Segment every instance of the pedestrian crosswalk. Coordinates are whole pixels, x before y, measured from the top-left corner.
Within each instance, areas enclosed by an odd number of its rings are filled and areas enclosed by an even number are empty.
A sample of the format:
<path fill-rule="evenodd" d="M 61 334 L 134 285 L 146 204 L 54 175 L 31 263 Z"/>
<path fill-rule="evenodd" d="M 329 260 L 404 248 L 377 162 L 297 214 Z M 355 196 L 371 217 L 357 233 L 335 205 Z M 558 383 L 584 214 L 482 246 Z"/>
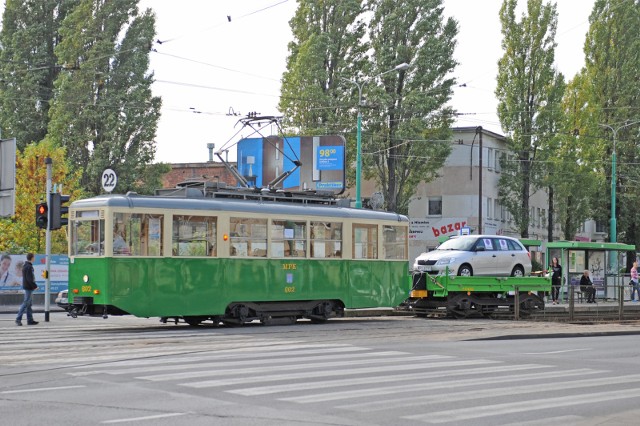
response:
<path fill-rule="evenodd" d="M 29 349 L 35 358 L 30 363 L 64 365 L 66 376 L 80 379 L 92 376 L 108 381 L 132 380 L 143 386 L 163 386 L 175 392 L 184 392 L 236 401 L 240 398 L 289 408 L 325 412 L 329 407 L 334 415 L 369 424 L 543 424 L 561 419 L 570 419 L 566 424 L 577 423 L 593 414 L 596 405 L 611 402 L 631 409 L 640 396 L 640 374 L 613 375 L 611 371 L 576 364 L 575 368 L 560 368 L 551 362 L 508 362 L 499 357 L 483 357 L 435 353 L 424 347 L 424 353 L 393 348 L 385 350 L 344 342 L 316 342 L 308 337 L 287 337 L 283 334 L 265 335 L 258 333 L 209 332 L 206 336 L 200 331 L 188 332 L 167 330 L 149 332 L 141 330 L 126 335 L 118 334 L 111 337 L 106 333 L 74 342 L 73 349 L 59 341 L 61 336 L 52 336 L 40 331 L 0 352 L 0 365 L 21 365 L 16 354 Z M 50 349 L 44 355 L 34 347 L 51 344 Z M 515 423 L 513 415 L 522 420 Z"/>

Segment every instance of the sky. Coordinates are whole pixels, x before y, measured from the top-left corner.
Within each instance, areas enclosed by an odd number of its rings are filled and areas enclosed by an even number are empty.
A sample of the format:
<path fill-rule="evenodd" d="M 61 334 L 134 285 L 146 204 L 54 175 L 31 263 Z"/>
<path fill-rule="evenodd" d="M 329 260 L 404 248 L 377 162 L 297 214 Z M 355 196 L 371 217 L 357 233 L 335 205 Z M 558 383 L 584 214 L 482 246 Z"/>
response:
<path fill-rule="evenodd" d="M 156 162 L 177 163 L 203 162 L 209 159 L 207 144 L 214 143 L 216 151 L 231 145 L 243 136 L 251 135 L 237 121 L 251 111 L 264 115 L 282 115 L 277 109 L 280 90 L 280 80 L 285 69 L 289 43 L 292 39 L 289 23 L 297 7 L 296 0 L 182 0 L 140 0 L 140 9 L 151 8 L 156 14 L 157 42 L 151 55 L 151 69 L 155 78 L 153 93 L 164 100 L 157 134 Z M 502 134 L 496 113 L 497 101 L 494 94 L 498 60 L 501 55 L 501 38 L 498 14 L 502 0 L 444 0 L 444 14 L 458 20 L 459 28 L 455 57 L 459 64 L 454 73 L 458 83 L 450 105 L 460 113 L 456 126 L 478 126 Z M 595 0 L 557 0 L 558 18 L 556 66 L 568 79 L 573 77 L 584 64 L 583 47 L 588 26 L 588 18 Z M 524 10 L 525 0 L 520 0 L 520 14 Z M 235 147 L 231 149 L 229 159 L 234 160 Z"/>

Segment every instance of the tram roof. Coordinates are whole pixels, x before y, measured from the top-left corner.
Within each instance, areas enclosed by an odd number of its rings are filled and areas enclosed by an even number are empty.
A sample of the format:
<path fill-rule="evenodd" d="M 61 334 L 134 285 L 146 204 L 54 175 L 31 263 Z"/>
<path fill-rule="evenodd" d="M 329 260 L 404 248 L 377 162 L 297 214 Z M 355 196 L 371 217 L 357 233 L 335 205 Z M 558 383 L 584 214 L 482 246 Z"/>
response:
<path fill-rule="evenodd" d="M 388 212 L 331 205 L 289 203 L 285 202 L 202 197 L 198 198 L 191 198 L 156 196 L 149 196 L 134 194 L 107 194 L 75 201 L 71 203 L 70 208 L 77 209 L 115 207 L 150 209 L 184 210 L 221 211 L 234 211 L 246 213 L 267 214 L 282 214 L 304 216 L 315 216 L 336 217 L 356 219 L 385 220 L 400 222 L 409 222 L 408 218 L 404 215 Z"/>

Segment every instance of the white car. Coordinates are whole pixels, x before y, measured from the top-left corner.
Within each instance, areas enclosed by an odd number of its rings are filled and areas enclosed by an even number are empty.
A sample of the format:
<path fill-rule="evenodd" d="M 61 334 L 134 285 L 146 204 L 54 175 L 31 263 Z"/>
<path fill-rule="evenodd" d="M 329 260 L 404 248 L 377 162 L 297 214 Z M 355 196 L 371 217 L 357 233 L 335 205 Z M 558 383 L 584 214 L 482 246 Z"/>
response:
<path fill-rule="evenodd" d="M 532 269 L 530 253 L 517 239 L 509 237 L 492 235 L 469 235 L 452 237 L 432 251 L 424 253 L 417 257 L 413 266 L 414 271 L 437 275 L 443 275 L 447 273 L 455 275 L 466 276 L 526 276 L 530 274 Z"/>
<path fill-rule="evenodd" d="M 60 307 L 64 309 L 68 306 L 68 290 L 63 290 L 58 293 L 58 294 L 55 300 L 55 303 Z"/>

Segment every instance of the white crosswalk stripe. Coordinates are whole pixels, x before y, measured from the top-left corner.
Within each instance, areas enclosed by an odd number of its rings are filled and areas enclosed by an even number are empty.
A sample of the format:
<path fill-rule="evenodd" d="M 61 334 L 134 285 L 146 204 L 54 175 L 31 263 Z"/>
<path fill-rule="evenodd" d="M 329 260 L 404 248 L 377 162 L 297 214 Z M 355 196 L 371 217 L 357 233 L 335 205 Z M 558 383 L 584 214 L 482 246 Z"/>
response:
<path fill-rule="evenodd" d="M 523 416 L 523 423 L 543 424 L 564 418 L 578 423 L 584 417 L 557 413 L 558 408 L 640 398 L 640 374 L 613 376 L 608 371 L 584 367 L 561 369 L 550 363 L 509 363 L 499 359 L 431 354 L 422 355 L 396 350 L 376 350 L 346 343 L 316 344 L 308 338 L 290 339 L 250 334 L 211 334 L 208 339 L 185 345 L 185 335 L 169 331 L 151 333 L 139 332 L 127 339 L 118 336 L 86 339 L 75 345 L 71 355 L 56 361 L 70 366 L 65 374 L 75 377 L 96 375 L 124 377 L 151 385 L 173 386 L 219 396 L 221 392 L 239 397 L 258 397 L 283 404 L 325 407 L 332 406 L 338 412 L 369 416 L 374 424 L 378 413 L 397 419 L 397 423 L 448 424 L 500 423 L 500 416 L 534 412 L 538 420 Z M 0 362 L 11 359 L 13 351 L 19 352 L 34 345 L 33 341 L 18 341 L 0 354 Z M 64 343 L 57 341 L 48 356 L 64 354 Z M 39 345 L 56 338 L 38 333 Z"/>

